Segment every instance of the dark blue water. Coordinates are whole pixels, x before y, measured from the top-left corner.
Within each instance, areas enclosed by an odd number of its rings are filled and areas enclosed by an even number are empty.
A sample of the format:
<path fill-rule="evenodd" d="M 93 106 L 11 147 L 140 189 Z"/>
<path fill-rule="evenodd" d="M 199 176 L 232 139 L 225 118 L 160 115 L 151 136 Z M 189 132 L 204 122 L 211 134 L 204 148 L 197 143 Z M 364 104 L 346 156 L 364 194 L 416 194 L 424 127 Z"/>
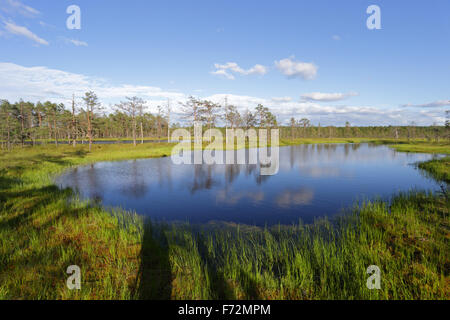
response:
<path fill-rule="evenodd" d="M 192 223 L 206 223 L 212 221 L 223 221 L 263 226 L 281 223 L 286 224 L 296 223 L 301 219 L 305 222 L 311 222 L 315 217 L 332 216 L 353 205 L 356 200 L 373 199 L 377 197 L 387 198 L 396 192 L 416 189 L 439 190 L 439 185 L 416 168 L 415 163 L 431 159 L 433 156 L 425 154 L 399 153 L 385 146 L 374 146 L 366 144 L 323 144 L 321 145 L 305 145 L 280 148 L 280 166 L 278 174 L 271 176 L 260 176 L 258 165 L 175 165 L 170 158 L 149 159 L 115 162 L 105 162 L 72 169 L 57 179 L 56 183 L 62 187 L 71 187 L 79 191 L 82 197 L 100 200 L 106 206 L 122 207 L 157 220 L 174 221 L 188 221 Z"/>

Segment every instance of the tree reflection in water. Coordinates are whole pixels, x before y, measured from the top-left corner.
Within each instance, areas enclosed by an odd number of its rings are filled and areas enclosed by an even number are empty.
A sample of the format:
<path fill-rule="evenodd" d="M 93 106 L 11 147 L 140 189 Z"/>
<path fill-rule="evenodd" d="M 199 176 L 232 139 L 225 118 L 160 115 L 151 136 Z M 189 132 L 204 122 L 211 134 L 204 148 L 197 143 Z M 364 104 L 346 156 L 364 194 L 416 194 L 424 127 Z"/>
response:
<path fill-rule="evenodd" d="M 260 225 L 283 223 L 295 223 L 301 218 L 306 222 L 318 217 L 326 215 L 330 216 L 340 212 L 341 208 L 351 206 L 356 199 L 389 196 L 401 190 L 407 191 L 413 188 L 439 190 L 439 184 L 424 176 L 415 168 L 414 163 L 431 159 L 432 155 L 398 153 L 384 146 L 373 146 L 365 144 L 319 144 L 317 145 L 303 145 L 280 148 L 280 169 L 278 174 L 271 176 L 260 176 L 260 164 L 218 164 L 174 165 L 170 158 L 146 159 L 129 161 L 96 163 L 88 166 L 71 169 L 57 179 L 56 183 L 62 187 L 71 187 L 77 190 L 83 198 L 101 200 L 106 206 L 118 206 L 149 216 L 154 219 L 170 221 L 186 221 L 203 223 L 214 220 Z M 242 156 L 235 155 L 235 159 L 242 162 Z M 245 150 L 245 158 L 248 159 L 249 151 Z"/>

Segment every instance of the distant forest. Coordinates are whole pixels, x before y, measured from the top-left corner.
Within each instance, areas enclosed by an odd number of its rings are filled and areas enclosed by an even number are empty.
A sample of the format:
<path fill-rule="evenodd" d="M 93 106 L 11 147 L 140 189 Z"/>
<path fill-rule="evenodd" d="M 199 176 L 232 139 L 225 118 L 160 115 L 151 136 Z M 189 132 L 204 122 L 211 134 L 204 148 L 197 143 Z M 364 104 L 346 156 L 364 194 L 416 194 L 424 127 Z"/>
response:
<path fill-rule="evenodd" d="M 171 122 L 171 113 L 170 104 L 158 107 L 158 111 L 155 115 L 146 110 L 145 101 L 137 97 L 128 98 L 113 107 L 113 113 L 106 114 L 94 92 L 86 92 L 80 105 L 76 105 L 74 97 L 71 106 L 49 102 L 35 103 L 22 101 L 11 103 L 6 100 L 0 100 L 0 144 L 2 149 L 9 149 L 14 145 L 53 143 L 57 145 L 62 141 L 75 145 L 79 142 L 92 144 L 95 139 L 108 139 L 112 140 L 129 139 L 135 144 L 143 143 L 145 139 L 166 139 L 171 130 L 180 127 L 180 124 Z M 220 124 L 224 128 L 280 128 L 280 137 L 284 139 L 315 138 L 350 138 L 354 137 L 402 139 L 426 139 L 431 142 L 450 138 L 450 130 L 449 111 L 446 112 L 447 120 L 445 126 L 417 126 L 413 123 L 407 126 L 373 126 L 361 127 L 353 126 L 348 122 L 343 127 L 314 125 L 309 119 L 303 117 L 290 119 L 289 125 L 278 125 L 276 116 L 266 107 L 258 104 L 254 110 L 239 112 L 237 107 L 232 105 L 221 105 L 205 100 L 190 97 L 186 103 L 182 104 L 183 120 L 189 125 L 196 121 L 200 121 L 208 128 L 214 128 Z"/>

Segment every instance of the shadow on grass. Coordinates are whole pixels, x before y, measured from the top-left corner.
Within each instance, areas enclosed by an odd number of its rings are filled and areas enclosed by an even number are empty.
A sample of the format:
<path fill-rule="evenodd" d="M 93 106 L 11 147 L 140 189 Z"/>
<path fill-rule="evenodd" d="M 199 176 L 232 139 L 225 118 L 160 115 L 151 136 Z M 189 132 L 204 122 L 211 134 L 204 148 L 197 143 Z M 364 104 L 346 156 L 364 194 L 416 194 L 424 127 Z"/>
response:
<path fill-rule="evenodd" d="M 0 202 L 1 206 L 0 215 L 0 232 L 10 232 L 25 235 L 16 239 L 13 246 L 3 251 L 4 256 L 2 261 L 9 261 L 16 250 L 27 248 L 31 248 L 31 239 L 27 235 L 37 231 L 39 235 L 45 232 L 53 225 L 66 218 L 75 219 L 86 209 L 86 206 L 82 208 L 71 208 L 68 202 L 65 203 L 55 211 L 49 211 L 48 206 L 58 201 L 68 199 L 73 193 L 70 189 L 60 190 L 55 186 L 45 186 L 47 187 L 29 189 L 18 192 L 0 192 Z"/>
<path fill-rule="evenodd" d="M 208 249 L 206 245 L 206 240 L 202 235 L 197 235 L 196 239 L 198 250 L 204 266 L 210 280 L 209 287 L 209 291 L 212 295 L 211 299 L 226 300 L 232 300 L 236 299 L 233 291 L 230 285 L 222 272 L 218 270 L 217 262 L 210 254 Z"/>
<path fill-rule="evenodd" d="M 8 177 L 2 174 L 2 171 L 0 171 L 0 190 L 5 190 L 11 188 L 15 185 L 21 182 L 21 180 L 20 179 Z M 0 192 L 0 202 L 4 200 L 2 197 L 2 195 Z"/>
<path fill-rule="evenodd" d="M 245 295 L 244 299 L 249 300 L 258 300 L 262 299 L 259 292 L 257 282 L 249 276 L 249 274 L 245 272 L 245 271 L 241 269 L 238 275 L 238 279 L 241 284 L 242 287 Z"/>
<path fill-rule="evenodd" d="M 173 237 L 165 233 L 170 232 L 165 225 L 153 224 L 146 222 L 144 226 L 144 231 L 140 256 L 140 265 L 138 275 L 136 288 L 137 288 L 136 298 L 143 300 L 167 300 L 172 299 L 172 282 L 174 279 L 170 257 L 170 247 L 174 245 L 185 250 L 190 254 L 197 255 L 200 259 L 201 268 L 209 280 L 206 290 L 208 299 L 235 300 L 236 296 L 230 282 L 228 281 L 218 262 L 210 253 L 207 247 L 207 239 L 200 235 L 196 230 L 182 227 L 178 231 L 181 233 Z M 240 281 L 243 288 L 248 299 L 257 299 L 259 298 L 256 282 L 252 281 L 250 277 L 242 271 Z M 185 241 L 187 237 L 196 242 L 194 246 Z M 190 236 L 185 237 L 181 235 L 185 232 L 189 232 Z M 169 242 L 168 236 L 172 238 Z"/>
<path fill-rule="evenodd" d="M 0 223 L 0 229 L 15 228 L 19 226 L 23 226 L 28 222 L 28 218 L 56 199 L 62 197 L 67 197 L 71 194 L 71 190 L 60 190 L 55 186 L 48 186 L 41 188 L 35 188 L 17 192 L 0 192 L 0 200 L 3 205 L 2 211 L 11 214 Z"/>
<path fill-rule="evenodd" d="M 150 223 L 145 223 L 140 258 L 141 258 L 141 262 L 138 275 L 138 284 L 137 288 L 138 292 L 137 297 L 142 300 L 168 300 L 171 298 L 172 284 L 171 286 L 172 280 L 171 267 L 169 257 L 169 247 L 168 242 L 163 230 L 155 230 Z"/>

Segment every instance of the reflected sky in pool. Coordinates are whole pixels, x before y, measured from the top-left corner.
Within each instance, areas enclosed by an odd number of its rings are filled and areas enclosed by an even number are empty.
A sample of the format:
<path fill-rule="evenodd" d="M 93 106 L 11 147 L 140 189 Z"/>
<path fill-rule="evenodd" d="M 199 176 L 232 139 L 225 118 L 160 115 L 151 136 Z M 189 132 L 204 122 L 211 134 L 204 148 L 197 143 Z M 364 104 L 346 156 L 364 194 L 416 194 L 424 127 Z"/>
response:
<path fill-rule="evenodd" d="M 262 226 L 267 225 L 297 223 L 300 219 L 308 223 L 319 217 L 335 215 L 358 200 L 379 197 L 386 198 L 398 191 L 406 191 L 414 188 L 437 190 L 440 186 L 415 167 L 415 163 L 431 159 L 433 155 L 423 154 L 399 153 L 385 146 L 377 146 L 365 144 L 321 144 L 317 145 L 304 145 L 280 148 L 280 166 L 278 174 L 271 176 L 260 176 L 259 165 L 175 165 L 170 158 L 147 159 L 115 162 L 104 162 L 72 169 L 56 179 L 57 186 L 75 188 L 83 198 L 100 199 L 105 206 L 123 207 L 156 220 L 202 223 L 213 221 L 222 221 Z"/>

